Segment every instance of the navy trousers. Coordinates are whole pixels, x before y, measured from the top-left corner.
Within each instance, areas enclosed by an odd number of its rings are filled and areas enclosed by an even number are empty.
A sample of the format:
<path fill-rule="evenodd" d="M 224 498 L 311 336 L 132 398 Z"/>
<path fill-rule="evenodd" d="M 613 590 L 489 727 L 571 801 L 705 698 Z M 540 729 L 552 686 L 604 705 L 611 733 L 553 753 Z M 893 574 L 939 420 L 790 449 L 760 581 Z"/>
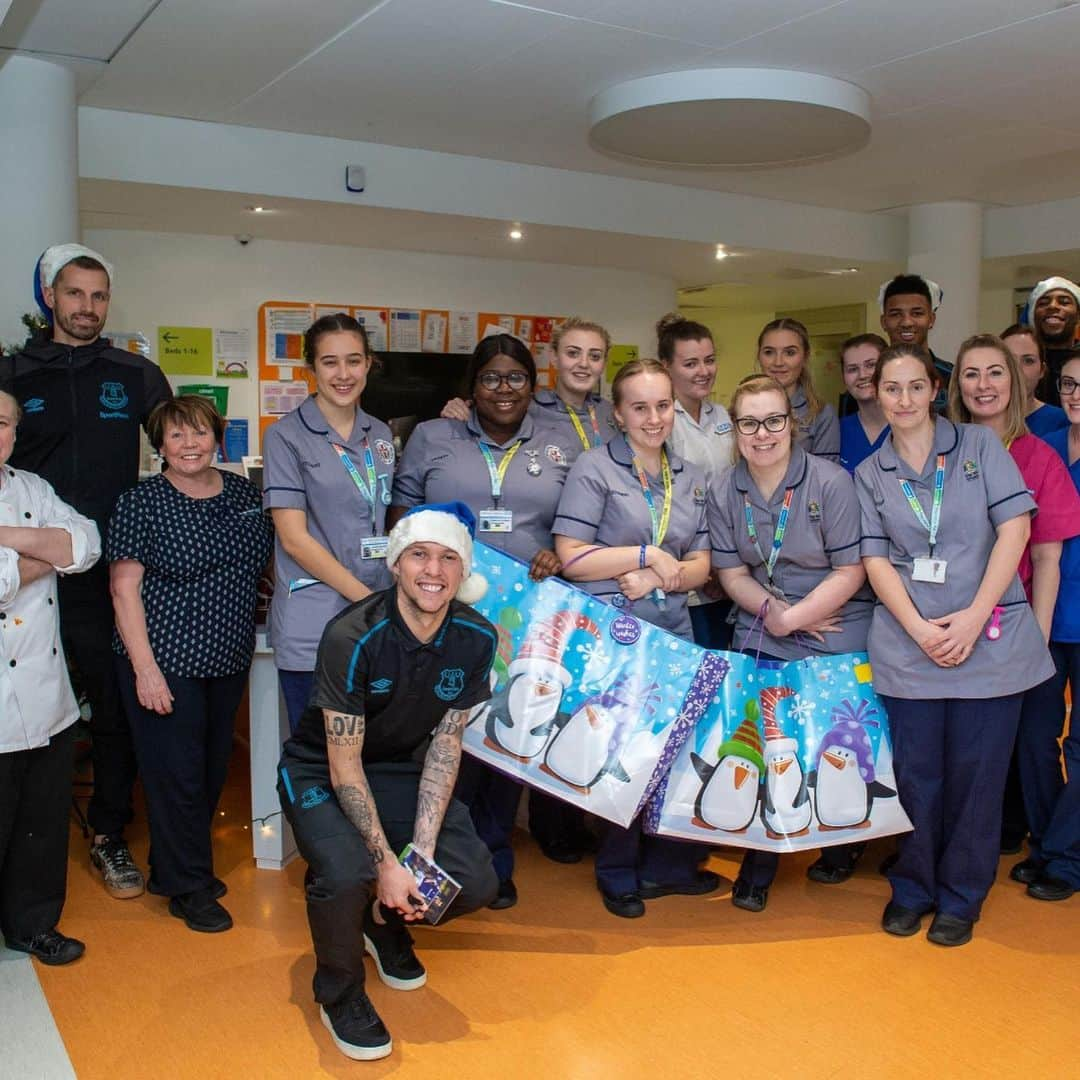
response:
<path fill-rule="evenodd" d="M 893 736 L 894 763 L 899 797 L 915 829 L 900 837 L 898 859 L 888 874 L 895 902 L 915 911 L 935 910 L 974 922 L 996 873 L 999 854 L 1003 791 L 1020 715 L 1022 693 L 987 699 L 908 700 L 882 695 Z"/>
<path fill-rule="evenodd" d="M 295 735 L 311 695 L 314 679 L 314 671 L 278 670 L 279 683 L 284 701 L 291 734 Z"/>
<path fill-rule="evenodd" d="M 668 885 L 694 882 L 700 864 L 707 854 L 705 845 L 645 834 L 642 830 L 639 814 L 626 829 L 611 822 L 605 823 L 595 861 L 595 870 L 598 887 L 602 893 L 614 897 L 636 892 L 643 882 Z"/>
<path fill-rule="evenodd" d="M 690 615 L 694 642 L 704 648 L 712 650 L 730 650 L 732 641 L 734 626 L 727 621 L 733 605 L 731 600 L 720 600 L 690 606 L 688 610 Z"/>
<path fill-rule="evenodd" d="M 1053 678 L 1028 694 L 1039 694 L 1030 707 L 1026 696 L 1017 744 L 1025 804 L 1031 830 L 1030 849 L 1032 859 L 1043 864 L 1048 874 L 1080 889 L 1080 727 L 1074 718 L 1062 745 L 1068 782 L 1063 781 L 1058 739 L 1065 724 L 1065 684 L 1071 685 L 1074 702 L 1080 692 L 1080 643 L 1051 642 L 1051 653 L 1057 670 Z"/>
<path fill-rule="evenodd" d="M 467 754 L 463 753 L 455 793 L 456 797 L 468 807 L 477 834 L 490 851 L 494 868 L 500 882 L 512 879 L 514 866 L 514 857 L 512 847 L 512 834 L 522 790 L 521 783 Z"/>

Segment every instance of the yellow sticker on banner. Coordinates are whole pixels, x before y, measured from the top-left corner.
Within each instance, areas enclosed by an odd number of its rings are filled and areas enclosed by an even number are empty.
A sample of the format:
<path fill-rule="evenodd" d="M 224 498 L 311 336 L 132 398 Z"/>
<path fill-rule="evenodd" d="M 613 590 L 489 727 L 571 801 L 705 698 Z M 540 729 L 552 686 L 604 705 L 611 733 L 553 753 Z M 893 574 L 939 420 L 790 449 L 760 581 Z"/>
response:
<path fill-rule="evenodd" d="M 853 670 L 858 683 L 863 684 L 870 684 L 872 681 L 872 671 L 870 663 L 866 662 L 855 665 Z"/>

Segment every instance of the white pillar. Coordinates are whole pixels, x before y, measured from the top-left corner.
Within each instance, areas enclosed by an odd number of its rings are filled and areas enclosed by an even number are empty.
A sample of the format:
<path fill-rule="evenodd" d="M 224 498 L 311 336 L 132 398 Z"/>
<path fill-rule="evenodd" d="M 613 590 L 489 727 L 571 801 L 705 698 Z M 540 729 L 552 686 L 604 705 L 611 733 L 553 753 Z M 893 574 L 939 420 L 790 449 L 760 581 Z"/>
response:
<path fill-rule="evenodd" d="M 78 207 L 77 112 L 74 73 L 60 65 L 28 56 L 11 55 L 0 66 L 0 237 L 0 342 L 23 342 L 26 332 L 20 321 L 23 313 L 37 310 L 33 295 L 33 272 L 37 259 L 49 245 L 80 240 Z"/>
<path fill-rule="evenodd" d="M 967 337 L 979 331 L 978 314 L 982 249 L 982 206 L 975 203 L 958 201 L 913 206 L 908 213 L 908 271 L 935 281 L 943 288 L 944 298 L 938 311 L 935 326 L 930 335 L 930 343 L 936 354 L 947 361 L 953 361 L 960 343 Z"/>

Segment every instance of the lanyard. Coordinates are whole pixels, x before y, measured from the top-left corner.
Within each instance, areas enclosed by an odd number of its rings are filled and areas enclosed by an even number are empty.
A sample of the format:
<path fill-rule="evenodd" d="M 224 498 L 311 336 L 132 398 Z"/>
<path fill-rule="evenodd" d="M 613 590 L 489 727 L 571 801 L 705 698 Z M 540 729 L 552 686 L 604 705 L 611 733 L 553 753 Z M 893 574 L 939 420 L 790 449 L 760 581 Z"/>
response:
<path fill-rule="evenodd" d="M 653 497 L 644 468 L 635 455 L 633 462 L 650 515 L 652 531 L 652 545 L 659 546 L 662 542 L 668 529 L 670 519 L 672 502 L 672 476 L 666 450 L 661 448 L 661 467 L 664 490 L 664 505 L 661 513 L 658 517 Z"/>
<path fill-rule="evenodd" d="M 356 465 L 348 455 L 343 447 L 335 443 L 331 443 L 357 488 L 372 507 L 373 513 L 376 503 L 377 475 L 373 455 L 368 440 L 366 436 L 363 441 L 363 448 L 365 468 L 367 475 L 367 481 L 366 485 Z"/>
<path fill-rule="evenodd" d="M 767 578 L 771 582 L 777 560 L 784 538 L 794 491 L 793 486 L 786 489 L 782 506 L 774 533 L 770 554 L 767 559 L 761 548 L 753 517 L 751 503 L 748 495 L 744 493 L 744 507 L 747 529 L 749 537 L 765 567 Z"/>
<path fill-rule="evenodd" d="M 581 421 L 572 407 L 567 406 L 567 410 L 573 425 L 584 449 L 600 446 L 602 442 L 595 409 L 592 405 L 588 405 L 587 410 L 594 437 L 594 443 L 590 443 Z"/>
<path fill-rule="evenodd" d="M 908 480 L 900 480 L 900 486 L 916 518 L 929 533 L 929 553 L 932 557 L 935 547 L 940 520 L 945 470 L 945 455 L 940 453 L 937 457 L 933 498 L 930 520 L 928 520 Z"/>
<path fill-rule="evenodd" d="M 525 440 L 520 438 L 503 456 L 497 468 L 490 450 L 482 441 L 477 444 L 485 460 L 489 472 L 491 489 L 491 495 L 497 507 L 501 494 L 503 481 L 510 463 L 517 451 Z"/>

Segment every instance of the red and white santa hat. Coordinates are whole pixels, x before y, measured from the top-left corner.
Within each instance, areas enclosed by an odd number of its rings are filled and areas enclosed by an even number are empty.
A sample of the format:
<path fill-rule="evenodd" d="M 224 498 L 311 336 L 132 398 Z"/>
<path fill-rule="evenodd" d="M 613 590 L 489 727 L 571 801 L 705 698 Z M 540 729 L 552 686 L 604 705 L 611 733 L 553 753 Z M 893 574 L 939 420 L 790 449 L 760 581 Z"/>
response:
<path fill-rule="evenodd" d="M 794 696 L 795 692 L 787 687 L 770 687 L 759 692 L 766 745 L 765 750 L 766 754 L 773 753 L 795 752 L 799 749 L 797 740 L 786 736 L 776 720 L 776 708 L 780 700 Z"/>
<path fill-rule="evenodd" d="M 568 643 L 569 634 L 576 629 L 585 631 L 599 641 L 601 636 L 599 628 L 590 617 L 563 608 L 542 620 L 530 625 L 527 636 L 515 658 L 507 668 L 510 677 L 522 674 L 544 675 L 558 679 L 564 687 L 569 686 L 571 676 L 562 663 L 562 657 Z"/>

